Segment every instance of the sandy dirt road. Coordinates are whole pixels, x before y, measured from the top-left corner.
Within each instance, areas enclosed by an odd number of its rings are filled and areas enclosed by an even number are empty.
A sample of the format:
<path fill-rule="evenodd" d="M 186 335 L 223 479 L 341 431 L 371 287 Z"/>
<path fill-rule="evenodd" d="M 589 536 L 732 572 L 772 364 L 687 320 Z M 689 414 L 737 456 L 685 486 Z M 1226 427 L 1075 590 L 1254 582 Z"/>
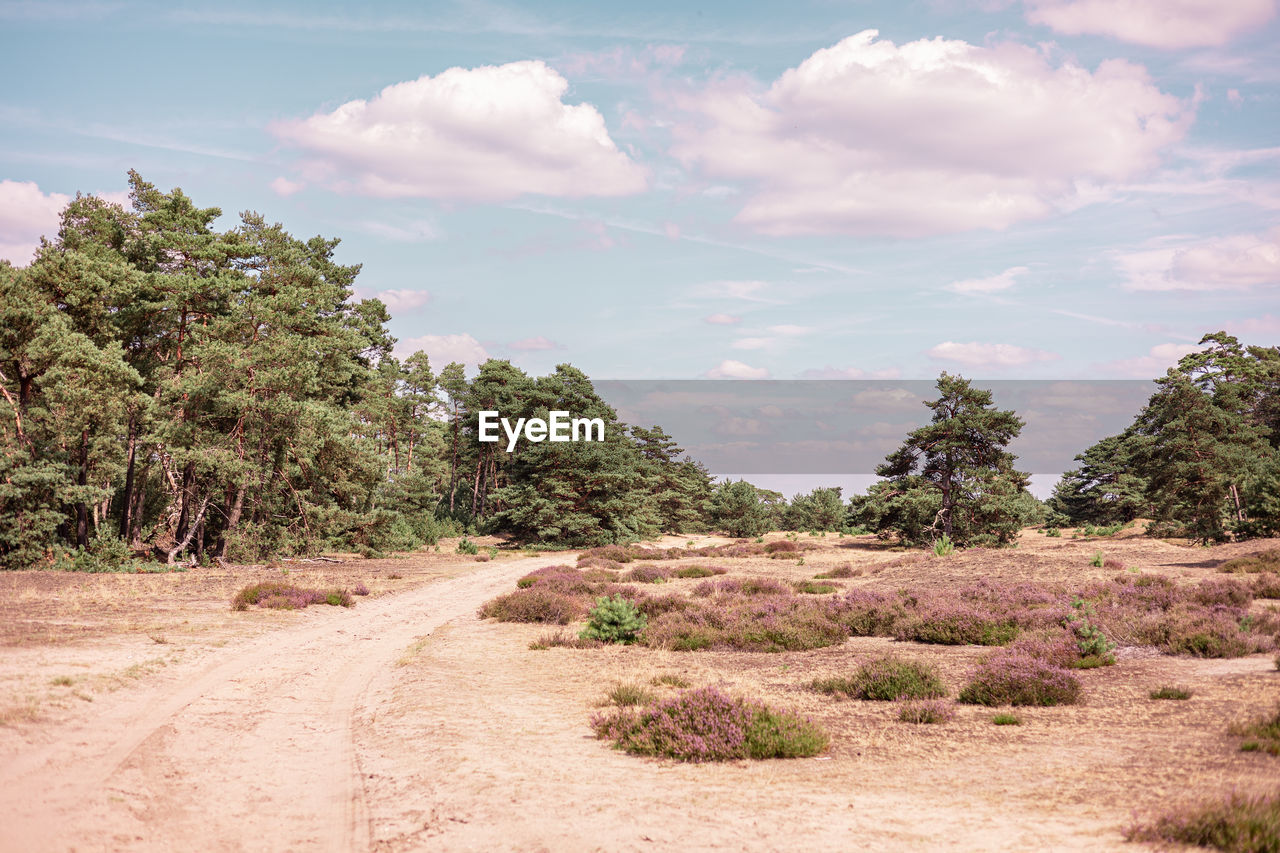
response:
<path fill-rule="evenodd" d="M 380 679 L 390 680 L 405 649 L 452 620 L 472 617 L 482 602 L 507 589 L 522 573 L 566 559 L 560 556 L 479 565 L 472 573 L 358 605 L 353 609 L 313 608 L 299 615 L 301 623 L 229 645 L 173 679 L 98 703 L 91 718 L 52 733 L 47 745 L 18 754 L 0 770 L 0 851 L 367 850 L 371 843 L 365 788 L 351 734 L 356 711 L 377 714 L 360 703 Z"/>

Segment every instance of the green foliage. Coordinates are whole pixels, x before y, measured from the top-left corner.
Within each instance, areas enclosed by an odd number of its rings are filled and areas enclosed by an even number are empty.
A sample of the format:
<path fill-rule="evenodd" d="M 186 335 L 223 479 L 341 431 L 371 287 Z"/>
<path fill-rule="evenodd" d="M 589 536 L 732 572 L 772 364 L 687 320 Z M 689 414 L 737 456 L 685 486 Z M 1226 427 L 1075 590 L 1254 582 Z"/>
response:
<path fill-rule="evenodd" d="M 793 530 L 808 530 L 813 537 L 820 531 L 840 531 L 845 525 L 847 509 L 841 494 L 841 487 L 815 488 L 812 492 L 794 497 L 784 513 L 784 527 Z"/>
<path fill-rule="evenodd" d="M 946 686 L 931 667 L 923 662 L 903 660 L 891 654 L 863 664 L 852 676 L 837 676 L 818 679 L 811 683 L 812 689 L 822 693 L 843 695 L 855 699 L 887 701 L 906 699 L 931 699 L 943 697 L 947 694 Z"/>
<path fill-rule="evenodd" d="M 1193 808 L 1181 807 L 1149 824 L 1130 827 L 1125 834 L 1126 840 L 1144 842 L 1172 842 L 1234 853 L 1280 853 L 1280 793 L 1252 797 L 1233 792 L 1226 800 L 1203 803 Z"/>
<path fill-rule="evenodd" d="M 711 519 L 713 524 L 731 536 L 745 538 L 762 535 L 771 528 L 769 521 L 770 512 L 765 496 L 750 483 L 741 480 L 718 483 L 711 497 Z"/>
<path fill-rule="evenodd" d="M 1151 691 L 1149 695 L 1152 700 L 1186 700 L 1190 698 L 1192 693 L 1189 689 L 1171 686 L 1166 686 Z"/>
<path fill-rule="evenodd" d="M 609 643 L 630 644 L 636 642 L 640 633 L 647 626 L 647 617 L 638 610 L 635 605 L 620 594 L 616 594 L 611 598 L 606 596 L 596 600 L 595 606 L 588 615 L 588 624 L 580 633 L 580 638 L 598 640 Z"/>
<path fill-rule="evenodd" d="M 1022 725 L 1022 721 L 1017 715 L 1010 713 L 998 713 L 992 717 L 992 723 L 998 726 L 1015 725 L 1013 726 Z"/>
<path fill-rule="evenodd" d="M 657 699 L 654 693 L 641 685 L 630 683 L 619 683 L 608 691 L 607 698 L 614 705 L 622 707 L 650 704 Z"/>
<path fill-rule="evenodd" d="M 1231 735 L 1246 738 L 1245 744 L 1255 744 L 1249 751 L 1260 751 L 1275 756 L 1280 756 L 1280 706 L 1277 706 L 1274 710 L 1243 723 L 1234 724 L 1229 728 Z"/>
<path fill-rule="evenodd" d="M 944 534 L 958 547 L 1009 543 L 1021 527 L 1042 517 L 1043 507 L 1025 490 L 1030 478 L 1013 467 L 1015 458 L 1003 449 L 1020 433 L 1023 423 L 1013 412 L 994 409 L 990 392 L 972 388 L 968 380 L 943 373 L 936 384 L 941 397 L 925 404 L 933 410 L 931 423 L 910 433 L 903 444 L 875 472 L 885 480 L 873 485 L 866 496 L 851 502 L 850 521 L 876 530 L 882 537 L 897 536 L 903 543 L 922 545 Z"/>
<path fill-rule="evenodd" d="M 948 556 L 954 552 L 955 548 L 954 544 L 945 532 L 939 539 L 934 542 L 932 550 L 935 556 L 942 557 Z"/>
<path fill-rule="evenodd" d="M 467 538 L 463 537 L 458 543 L 455 549 L 455 553 L 467 555 L 474 555 L 478 554 L 478 546 Z"/>
<path fill-rule="evenodd" d="M 1100 568 L 1104 566 L 1104 559 L 1101 551 L 1096 551 L 1089 564 L 1094 567 Z"/>

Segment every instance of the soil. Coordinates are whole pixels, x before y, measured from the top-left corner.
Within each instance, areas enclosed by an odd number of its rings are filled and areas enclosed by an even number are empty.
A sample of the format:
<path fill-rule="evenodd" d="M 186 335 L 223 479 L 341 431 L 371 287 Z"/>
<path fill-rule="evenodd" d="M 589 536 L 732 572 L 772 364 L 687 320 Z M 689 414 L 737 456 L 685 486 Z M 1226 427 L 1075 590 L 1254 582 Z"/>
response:
<path fill-rule="evenodd" d="M 993 709 L 958 705 L 955 720 L 938 726 L 901 723 L 891 703 L 840 700 L 806 689 L 815 676 L 844 673 L 887 649 L 932 662 L 955 692 L 984 650 L 855 638 L 835 647 L 793 653 L 673 652 L 636 647 L 529 649 L 548 627 L 480 621 L 476 609 L 536 567 L 575 563 L 576 554 L 503 554 L 487 563 L 456 554 L 448 541 L 440 549 L 387 559 L 204 569 L 161 575 L 84 575 L 26 571 L 0 577 L 0 851 L 480 850 L 1145 849 L 1122 839 L 1132 822 L 1217 794 L 1275 790 L 1280 758 L 1242 751 L 1228 724 L 1273 709 L 1280 700 L 1280 676 L 1270 654 L 1223 660 L 1168 657 L 1144 647 L 1121 647 L 1118 665 L 1082 672 L 1086 702 L 1073 707 L 1016 709 L 1023 726 L 992 726 Z M 890 590 L 992 579 L 1073 583 L 1116 573 L 1089 565 L 1093 552 L 1188 583 L 1213 575 L 1222 560 L 1280 545 L 1277 541 L 1202 548 L 1141 537 L 1133 529 L 1110 539 L 1076 540 L 1025 530 L 1016 549 L 964 551 L 945 558 L 888 548 L 871 537 L 804 537 L 804 562 L 760 558 L 681 561 L 797 581 L 845 564 L 859 574 L 836 583 Z M 588 724 L 614 683 L 638 683 L 663 696 L 675 688 L 652 685 L 664 673 L 749 696 L 811 716 L 832 735 L 831 747 L 817 758 L 694 765 L 628 756 L 595 739 Z M 348 609 L 316 605 L 301 611 L 230 610 L 229 599 L 242 585 L 269 578 L 325 589 L 365 584 L 372 593 Z M 1151 701 L 1148 692 L 1169 684 L 1192 690 L 1187 701 Z M 697 582 L 674 580 L 663 591 L 688 591 Z M 698 545 L 729 540 L 695 536 Z"/>

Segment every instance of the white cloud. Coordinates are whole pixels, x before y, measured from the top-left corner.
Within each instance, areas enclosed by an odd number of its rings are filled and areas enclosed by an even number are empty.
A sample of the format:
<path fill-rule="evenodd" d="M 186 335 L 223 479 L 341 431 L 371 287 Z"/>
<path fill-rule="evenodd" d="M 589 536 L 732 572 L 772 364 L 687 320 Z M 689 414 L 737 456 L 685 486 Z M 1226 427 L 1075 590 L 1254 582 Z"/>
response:
<path fill-rule="evenodd" d="M 764 368 L 757 368 L 735 360 L 725 360 L 707 372 L 706 377 L 714 379 L 768 379 L 769 371 Z"/>
<path fill-rule="evenodd" d="M 727 298 L 753 302 L 768 303 L 776 301 L 761 294 L 770 287 L 768 282 L 755 280 L 722 280 L 709 282 L 694 287 L 691 291 L 691 295 L 703 298 Z"/>
<path fill-rule="evenodd" d="M 521 351 L 545 351 L 549 350 L 564 349 L 563 345 L 542 336 L 536 336 L 512 342 L 508 345 L 510 349 Z"/>
<path fill-rule="evenodd" d="M 331 112 L 276 124 L 272 130 L 283 139 L 313 154 L 304 171 L 311 180 L 323 180 L 336 188 L 381 197 L 424 197 L 485 201 L 508 200 L 526 194 L 579 197 L 626 195 L 645 189 L 645 172 L 615 145 L 598 110 L 589 104 L 568 105 L 561 100 L 569 86 L 564 77 L 541 61 L 522 61 L 473 69 L 451 68 L 439 74 L 388 86 L 372 99 L 349 101 Z"/>
<path fill-rule="evenodd" d="M 827 365 L 822 368 L 813 368 L 802 371 L 797 378 L 806 379 L 824 379 L 828 380 L 847 379 L 897 379 L 900 375 L 900 371 L 895 368 L 888 368 L 869 371 L 854 367 L 839 368 Z"/>
<path fill-rule="evenodd" d="M 1243 339 L 1245 343 L 1255 343 L 1248 336 L 1267 336 L 1266 340 L 1273 340 L 1280 337 L 1280 315 L 1273 315 L 1268 313 L 1261 316 L 1229 321 L 1224 325 L 1227 330 Z"/>
<path fill-rule="evenodd" d="M 1141 65 L 1109 59 L 1092 72 L 1068 61 L 1055 67 L 1040 50 L 1016 44 L 977 45 L 939 38 L 896 45 L 868 30 L 817 52 L 761 92 L 740 80 L 725 81 L 677 102 L 690 116 L 674 128 L 673 154 L 712 178 L 745 181 L 755 187 L 735 220 L 759 231 L 775 235 L 841 233 L 915 236 L 1008 226 L 1106 195 L 1098 186 L 1134 178 L 1156 165 L 1165 149 L 1182 138 L 1194 115 L 1194 104 L 1159 91 Z"/>
<path fill-rule="evenodd" d="M 927 355 L 936 360 L 953 362 L 972 367 L 988 367 L 1003 368 L 1021 366 L 1033 363 L 1056 360 L 1060 358 L 1058 354 L 1046 351 L 1005 344 L 975 342 L 961 343 L 948 341 L 939 344 L 927 351 Z"/>
<path fill-rule="evenodd" d="M 435 224 L 429 221 L 416 221 L 398 225 L 372 221 L 361 224 L 361 229 L 370 234 L 394 242 L 410 243 L 423 242 L 429 242 L 439 239 L 440 233 Z"/>
<path fill-rule="evenodd" d="M 370 293 L 358 288 L 356 294 L 360 298 L 372 297 L 381 300 L 393 316 L 410 313 L 423 307 L 432 299 L 431 294 L 427 291 L 400 289 L 388 289 Z"/>
<path fill-rule="evenodd" d="M 1127 278 L 1126 287 L 1133 290 L 1162 291 L 1176 290 L 1196 291 L 1244 290 L 1280 285 L 1280 227 L 1265 234 L 1232 235 L 1169 247 L 1125 253 L 1117 256 L 1117 263 Z"/>
<path fill-rule="evenodd" d="M 271 181 L 269 185 L 270 189 L 277 194 L 284 197 L 290 196 L 300 191 L 305 188 L 306 184 L 302 182 L 293 181 L 287 178 L 280 176 Z"/>
<path fill-rule="evenodd" d="M 1014 286 L 1018 277 L 1029 271 L 1028 267 L 1018 266 L 1007 269 L 996 275 L 984 278 L 970 279 L 952 282 L 945 287 L 949 290 L 961 293 L 990 293 L 1005 290 Z"/>
<path fill-rule="evenodd" d="M 1152 347 L 1147 355 L 1104 363 L 1097 366 L 1100 371 L 1109 375 L 1130 378 L 1156 378 L 1165 374 L 1168 368 L 1174 366 L 1183 356 L 1202 350 L 1200 346 L 1181 343 L 1164 343 Z"/>
<path fill-rule="evenodd" d="M 705 323 L 716 325 L 734 325 L 740 323 L 742 319 L 741 316 L 732 315 L 724 313 L 716 313 L 703 318 Z"/>
<path fill-rule="evenodd" d="M 1180 48 L 1222 45 L 1236 36 L 1257 28 L 1272 18 L 1276 11 L 1276 0 L 1027 0 L 1026 16 L 1030 22 L 1048 26 L 1058 32 L 1070 35 L 1103 35 L 1138 44 L 1161 48 Z"/>
<path fill-rule="evenodd" d="M 61 210 L 72 200 L 70 196 L 57 193 L 44 194 L 35 182 L 18 182 L 6 179 L 0 182 L 0 257 L 20 266 L 32 262 L 41 236 L 55 237 L 59 227 Z"/>
<path fill-rule="evenodd" d="M 426 335 L 399 341 L 394 350 L 398 356 L 405 357 L 418 350 L 426 352 L 432 365 L 438 368 L 455 361 L 474 368 L 489 359 L 489 355 L 482 345 L 468 333 L 445 335 Z"/>
<path fill-rule="evenodd" d="M 812 331 L 810 327 L 788 324 L 769 326 L 768 331 L 773 334 L 785 337 L 793 337 L 805 335 Z"/>

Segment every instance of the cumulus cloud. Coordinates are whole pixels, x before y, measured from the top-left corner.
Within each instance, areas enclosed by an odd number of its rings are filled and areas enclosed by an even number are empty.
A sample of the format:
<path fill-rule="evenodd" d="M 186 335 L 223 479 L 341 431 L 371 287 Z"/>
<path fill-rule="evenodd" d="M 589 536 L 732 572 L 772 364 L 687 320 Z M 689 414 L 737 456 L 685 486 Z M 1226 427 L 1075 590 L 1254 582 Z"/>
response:
<path fill-rule="evenodd" d="M 732 315 L 724 313 L 716 313 L 703 318 L 706 323 L 714 325 L 734 325 L 739 323 L 743 320 L 741 316 Z"/>
<path fill-rule="evenodd" d="M 1104 35 L 1128 42 L 1166 49 L 1222 45 L 1236 36 L 1260 27 L 1276 14 L 1276 0 L 1119 0 L 1026 0 L 1026 17 L 1030 22 L 1045 25 L 1060 33 L 1071 35 Z"/>
<path fill-rule="evenodd" d="M 1264 234 L 1243 234 L 1210 239 L 1176 246 L 1125 253 L 1118 256 L 1117 263 L 1126 276 L 1126 286 L 1133 290 L 1162 291 L 1174 290 L 1193 291 L 1243 290 L 1280 286 L 1280 227 Z"/>
<path fill-rule="evenodd" d="M 1153 378 L 1161 376 L 1184 356 L 1202 350 L 1200 346 L 1182 343 L 1165 343 L 1151 347 L 1147 355 L 1104 363 L 1098 366 L 1099 370 L 1108 375 L 1129 378 Z"/>
<path fill-rule="evenodd" d="M 1028 267 L 1018 266 L 1007 269 L 996 275 L 984 278 L 971 279 L 956 281 L 947 285 L 946 289 L 961 293 L 990 293 L 1005 290 L 1014 286 L 1018 277 L 1029 271 Z"/>
<path fill-rule="evenodd" d="M 560 349 L 564 346 L 543 336 L 536 336 L 512 342 L 508 345 L 510 349 L 521 351 L 543 351 Z"/>
<path fill-rule="evenodd" d="M 1055 66 L 1041 51 L 1018 44 L 976 45 L 940 38 L 896 45 L 869 29 L 815 53 L 762 91 L 741 79 L 727 80 L 677 102 L 689 115 L 674 128 L 673 154 L 712 178 L 744 181 L 755 187 L 735 221 L 773 235 L 839 233 L 915 236 L 1002 227 L 1077 206 L 1099 195 L 1098 185 L 1128 180 L 1156 165 L 1165 149 L 1182 138 L 1194 116 L 1194 104 L 1159 91 L 1143 66 L 1110 59 L 1091 71 L 1068 61 Z"/>
<path fill-rule="evenodd" d="M 422 351 L 427 354 L 432 365 L 440 367 L 455 361 L 470 367 L 475 367 L 488 360 L 489 355 L 483 346 L 469 333 L 445 335 L 426 335 L 399 341 L 395 348 L 396 355 L 404 358 L 416 351 Z"/>
<path fill-rule="evenodd" d="M 291 180 L 283 176 L 279 176 L 270 182 L 269 187 L 272 191 L 281 196 L 286 197 L 290 196 L 300 191 L 306 187 L 305 183 Z"/>
<path fill-rule="evenodd" d="M 0 259 L 7 259 L 16 266 L 25 266 L 33 260 L 42 236 L 54 238 L 59 230 L 62 210 L 72 200 L 72 196 L 56 192 L 44 193 L 35 182 L 20 182 L 6 179 L 0 182 Z M 95 194 L 105 201 L 130 209 L 131 201 L 128 191 L 106 191 Z"/>
<path fill-rule="evenodd" d="M 401 289 L 389 289 L 372 292 L 368 292 L 357 288 L 356 295 L 361 298 L 376 298 L 383 302 L 392 315 L 406 314 L 418 310 L 426 305 L 432 298 L 428 291 Z"/>
<path fill-rule="evenodd" d="M 0 182 L 0 256 L 16 265 L 25 265 L 32 261 L 42 235 L 53 236 L 58 232 L 61 211 L 72 197 L 57 193 L 44 194 L 35 182 L 18 182 L 6 179 Z"/>
<path fill-rule="evenodd" d="M 735 360 L 724 360 L 717 366 L 706 372 L 706 377 L 714 379 L 769 379 L 769 371 L 765 368 L 757 368 Z"/>
<path fill-rule="evenodd" d="M 271 128 L 278 137 L 309 152 L 312 157 L 304 169 L 313 180 L 322 180 L 336 188 L 381 197 L 417 197 L 485 201 L 509 200 L 524 194 L 577 197 L 626 195 L 645 189 L 645 172 L 615 145 L 598 110 L 590 104 L 569 105 L 561 101 L 569 85 L 564 77 L 541 61 L 521 61 L 498 66 L 449 69 L 439 74 L 388 86 L 371 100 L 355 100 L 302 120 L 279 122 Z"/>
<path fill-rule="evenodd" d="M 937 345 L 927 351 L 927 355 L 936 360 L 955 362 L 966 366 L 1003 368 L 1021 366 L 1039 362 L 1058 360 L 1060 356 L 1056 353 L 1006 344 L 976 342 L 962 343 L 947 341 Z"/>

